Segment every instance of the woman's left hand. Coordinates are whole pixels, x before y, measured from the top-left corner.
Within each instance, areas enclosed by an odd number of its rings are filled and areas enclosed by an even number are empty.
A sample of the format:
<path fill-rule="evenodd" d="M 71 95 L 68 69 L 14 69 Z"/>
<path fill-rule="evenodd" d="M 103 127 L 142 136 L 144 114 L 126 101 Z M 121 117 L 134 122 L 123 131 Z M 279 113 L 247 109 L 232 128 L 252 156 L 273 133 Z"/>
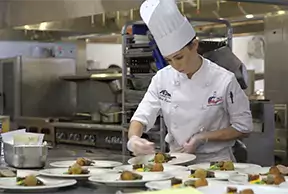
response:
<path fill-rule="evenodd" d="M 195 136 L 191 137 L 191 139 L 183 145 L 184 151 L 186 153 L 191 153 L 191 154 L 195 153 L 196 149 L 197 149 L 199 140 L 197 136 L 198 135 L 193 135 Z"/>

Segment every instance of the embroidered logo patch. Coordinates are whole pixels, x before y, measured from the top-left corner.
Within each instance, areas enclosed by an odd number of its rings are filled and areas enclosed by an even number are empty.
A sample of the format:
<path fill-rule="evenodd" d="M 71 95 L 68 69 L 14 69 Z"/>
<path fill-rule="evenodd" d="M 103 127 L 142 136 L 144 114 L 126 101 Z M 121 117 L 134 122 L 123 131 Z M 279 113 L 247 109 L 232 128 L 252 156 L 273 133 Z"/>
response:
<path fill-rule="evenodd" d="M 171 101 L 171 95 L 167 90 L 163 90 L 159 92 L 159 99 L 163 101 L 168 102 L 170 103 Z"/>
<path fill-rule="evenodd" d="M 208 106 L 213 106 L 221 104 L 223 101 L 223 97 L 219 96 L 217 96 L 217 92 L 215 90 L 212 96 L 208 98 Z"/>

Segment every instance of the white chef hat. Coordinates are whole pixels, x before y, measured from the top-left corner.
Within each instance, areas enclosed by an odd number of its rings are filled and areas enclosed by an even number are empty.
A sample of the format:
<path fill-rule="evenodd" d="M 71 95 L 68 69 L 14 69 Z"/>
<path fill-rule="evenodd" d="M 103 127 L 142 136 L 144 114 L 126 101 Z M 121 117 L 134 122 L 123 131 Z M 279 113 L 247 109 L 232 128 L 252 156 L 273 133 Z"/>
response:
<path fill-rule="evenodd" d="M 141 17 L 145 23 L 148 27 L 154 38 L 163 56 L 167 56 L 176 52 L 182 49 L 186 45 L 194 38 L 196 34 L 193 28 L 187 18 L 182 15 L 179 10 L 175 1 L 176 0 L 147 0 L 143 2 L 140 8 L 140 13 Z"/>

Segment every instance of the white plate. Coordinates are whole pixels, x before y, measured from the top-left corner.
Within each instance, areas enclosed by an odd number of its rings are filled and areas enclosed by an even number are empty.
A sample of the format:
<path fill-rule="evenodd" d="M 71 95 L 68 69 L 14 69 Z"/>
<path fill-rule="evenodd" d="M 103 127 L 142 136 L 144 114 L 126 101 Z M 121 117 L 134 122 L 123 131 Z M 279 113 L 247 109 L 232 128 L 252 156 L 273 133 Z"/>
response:
<path fill-rule="evenodd" d="M 146 182 L 162 180 L 167 180 L 173 178 L 173 176 L 166 173 L 137 173 L 143 176 L 142 180 L 127 181 L 119 180 L 121 173 L 105 173 L 107 174 L 97 175 L 89 177 L 89 180 L 92 182 L 108 185 L 107 186 L 125 187 L 129 187 L 144 186 Z"/>
<path fill-rule="evenodd" d="M 16 178 L 0 178 L 0 189 L 8 190 L 12 190 L 16 191 L 16 190 L 20 192 L 26 190 L 24 191 L 41 190 L 47 190 L 54 189 L 71 186 L 76 184 L 77 182 L 76 180 L 72 179 L 52 179 L 41 177 L 36 177 L 40 180 L 44 182 L 42 183 L 46 184 L 42 186 L 20 186 L 16 184 Z"/>
<path fill-rule="evenodd" d="M 148 189 L 153 190 L 159 190 L 170 189 L 171 187 L 171 180 L 166 180 L 162 181 L 155 181 L 147 182 L 145 185 Z M 227 182 L 221 181 L 214 181 L 206 180 L 208 181 L 208 185 L 221 184 L 227 185 Z M 198 179 L 194 179 L 192 180 L 196 180 Z"/>
<path fill-rule="evenodd" d="M 101 168 L 111 168 L 122 165 L 122 163 L 120 162 L 114 161 L 98 160 L 93 160 L 95 163 L 90 166 L 86 166 L 90 168 L 92 167 Z M 67 168 L 71 166 L 76 163 L 76 160 L 72 160 L 70 161 L 59 161 L 50 163 L 50 166 L 58 168 Z"/>
<path fill-rule="evenodd" d="M 64 173 L 68 171 L 68 168 L 50 168 L 52 169 L 48 169 L 40 170 L 39 173 L 40 175 L 49 177 L 64 178 L 87 178 L 93 175 L 103 174 L 106 173 L 111 172 L 115 172 L 114 170 L 108 169 L 101 169 L 93 168 L 89 169 L 90 173 L 88 174 L 81 174 L 77 175 L 73 174 L 66 174 Z"/>
<path fill-rule="evenodd" d="M 198 190 L 204 194 L 225 194 L 226 192 L 227 187 L 234 187 L 240 190 L 247 189 L 252 189 L 254 192 L 254 194 L 269 194 L 273 193 L 282 194 L 287 194 L 288 192 L 288 190 L 283 188 L 269 187 L 265 186 L 251 185 L 230 185 L 218 184 L 214 184 L 209 186 L 197 188 L 197 190 Z"/>
<path fill-rule="evenodd" d="M 250 167 L 252 168 L 243 169 L 239 170 L 239 172 L 249 174 L 263 174 L 263 175 L 268 173 L 270 168 L 271 167 L 259 167 L 261 168 L 255 167 Z"/>
<path fill-rule="evenodd" d="M 234 163 L 234 166 L 235 170 L 233 171 L 241 171 L 241 172 L 245 169 L 253 168 L 258 169 L 256 168 L 261 168 L 261 166 L 255 164 L 241 163 Z M 188 166 L 189 169 L 191 169 L 195 170 L 201 168 L 199 169 L 204 169 L 209 170 L 210 166 L 210 163 L 199 163 L 201 164 L 196 164 Z M 232 171 L 224 171 L 227 172 L 234 172 Z M 213 171 L 215 170 L 211 170 L 209 171 Z"/>
<path fill-rule="evenodd" d="M 285 176 L 286 182 L 280 184 L 279 187 L 282 188 L 286 188 L 288 191 L 288 185 L 287 178 Z"/>
<path fill-rule="evenodd" d="M 192 161 L 196 159 L 196 156 L 192 154 L 180 153 L 168 153 L 172 156 L 173 156 L 177 157 L 173 159 L 168 162 L 167 164 L 178 165 L 184 164 Z M 151 159 L 152 161 L 155 155 L 153 154 L 154 155 L 149 155 L 139 156 L 129 159 L 128 162 L 130 164 L 146 164 L 150 163 Z"/>
<path fill-rule="evenodd" d="M 188 171 L 188 168 L 183 166 L 175 165 L 163 164 L 164 170 L 164 172 L 169 172 L 170 174 L 174 172 L 184 171 Z M 121 172 L 126 170 L 131 171 L 136 171 L 136 172 L 138 171 L 134 170 L 133 169 L 132 165 L 122 165 L 124 166 L 119 166 L 114 168 L 114 170 L 119 171 Z M 149 173 L 154 173 L 152 172 L 146 172 Z"/>
<path fill-rule="evenodd" d="M 220 171 L 216 171 L 214 172 L 215 178 L 207 178 L 207 180 L 228 180 L 228 179 L 231 174 L 229 173 L 224 172 Z M 185 180 L 190 179 L 192 178 L 189 178 L 190 174 L 191 174 L 190 171 L 185 171 L 187 172 L 180 172 L 180 173 L 178 172 L 173 174 L 175 177 L 176 178 Z"/>

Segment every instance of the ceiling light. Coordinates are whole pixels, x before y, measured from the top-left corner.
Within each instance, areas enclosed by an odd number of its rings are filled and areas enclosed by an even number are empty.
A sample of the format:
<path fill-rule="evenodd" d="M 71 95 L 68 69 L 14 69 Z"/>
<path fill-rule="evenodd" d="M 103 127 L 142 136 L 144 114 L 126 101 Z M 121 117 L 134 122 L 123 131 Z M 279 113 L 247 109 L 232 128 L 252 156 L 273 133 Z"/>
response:
<path fill-rule="evenodd" d="M 254 18 L 254 15 L 250 14 L 249 14 L 245 16 L 248 20 L 249 19 Z"/>
<path fill-rule="evenodd" d="M 24 27 L 25 30 L 29 30 L 30 28 L 30 26 L 26 25 Z"/>
<path fill-rule="evenodd" d="M 281 10 L 277 11 L 277 14 L 282 15 L 286 13 L 284 10 Z"/>
<path fill-rule="evenodd" d="M 40 24 L 39 29 L 42 30 L 46 30 L 48 23 L 46 22 L 44 22 Z"/>

